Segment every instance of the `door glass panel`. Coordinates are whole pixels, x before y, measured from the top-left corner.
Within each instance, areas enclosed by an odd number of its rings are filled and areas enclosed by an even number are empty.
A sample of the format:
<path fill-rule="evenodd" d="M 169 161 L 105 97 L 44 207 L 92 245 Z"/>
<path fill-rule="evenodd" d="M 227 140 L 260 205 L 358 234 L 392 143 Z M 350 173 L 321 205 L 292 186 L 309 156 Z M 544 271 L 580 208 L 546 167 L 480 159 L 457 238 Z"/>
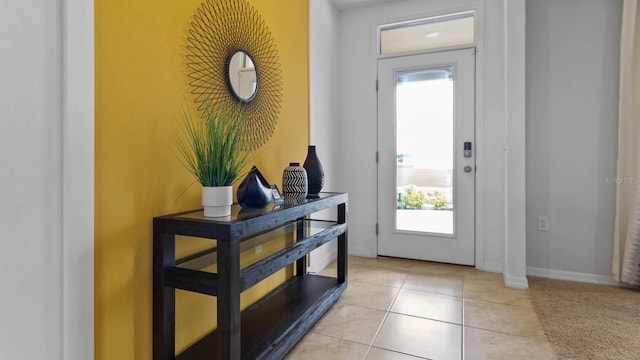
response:
<path fill-rule="evenodd" d="M 397 206 L 396 213 L 396 230 L 445 234 L 452 235 L 454 227 L 454 176 L 453 169 L 454 153 L 454 123 L 453 110 L 454 100 L 453 73 L 451 67 L 423 69 L 398 72 L 396 76 L 396 189 Z"/>

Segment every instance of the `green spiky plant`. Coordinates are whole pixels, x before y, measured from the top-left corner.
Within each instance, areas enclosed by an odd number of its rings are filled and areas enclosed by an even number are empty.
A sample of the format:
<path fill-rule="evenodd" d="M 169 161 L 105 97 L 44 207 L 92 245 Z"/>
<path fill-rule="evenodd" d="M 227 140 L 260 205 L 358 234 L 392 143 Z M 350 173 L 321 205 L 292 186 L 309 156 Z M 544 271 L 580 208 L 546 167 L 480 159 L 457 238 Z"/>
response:
<path fill-rule="evenodd" d="M 197 117 L 195 119 L 185 105 L 183 109 L 184 119 L 180 133 L 174 133 L 174 140 L 183 164 L 203 187 L 231 186 L 240 175 L 242 170 L 248 163 L 251 157 L 251 152 L 243 150 L 241 146 L 241 139 L 247 122 L 247 118 L 241 105 L 237 106 L 228 108 L 221 106 L 215 108 L 209 105 L 206 109 L 206 117 L 202 119 Z"/>

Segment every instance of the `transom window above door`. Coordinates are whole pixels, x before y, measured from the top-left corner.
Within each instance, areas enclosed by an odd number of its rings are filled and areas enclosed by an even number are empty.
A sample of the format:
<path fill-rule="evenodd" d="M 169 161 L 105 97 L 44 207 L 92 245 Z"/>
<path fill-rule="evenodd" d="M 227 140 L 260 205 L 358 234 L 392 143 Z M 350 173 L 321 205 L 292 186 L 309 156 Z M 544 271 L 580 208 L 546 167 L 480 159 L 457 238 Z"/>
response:
<path fill-rule="evenodd" d="M 459 13 L 383 25 L 379 27 L 379 51 L 380 55 L 387 55 L 431 50 L 443 48 L 461 47 L 467 45 L 474 45 L 474 33 L 475 19 L 473 11 Z"/>

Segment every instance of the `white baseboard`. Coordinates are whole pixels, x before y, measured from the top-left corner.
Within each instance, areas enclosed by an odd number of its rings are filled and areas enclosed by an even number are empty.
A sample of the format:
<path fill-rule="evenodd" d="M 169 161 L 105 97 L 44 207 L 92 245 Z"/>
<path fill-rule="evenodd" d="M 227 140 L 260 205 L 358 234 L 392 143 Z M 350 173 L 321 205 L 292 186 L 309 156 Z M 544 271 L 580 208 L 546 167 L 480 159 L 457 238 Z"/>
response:
<path fill-rule="evenodd" d="M 362 257 L 373 258 L 377 257 L 377 253 L 372 253 L 370 249 L 368 248 L 356 248 L 350 247 L 348 251 L 349 255 Z"/>
<path fill-rule="evenodd" d="M 501 263 L 493 262 L 486 262 L 483 264 L 479 264 L 475 267 L 479 270 L 489 272 L 498 273 L 502 273 L 502 265 Z"/>
<path fill-rule="evenodd" d="M 328 247 L 327 246 L 323 246 L 311 252 L 311 260 L 307 271 L 314 273 L 318 273 L 328 266 L 331 262 L 337 258 L 337 251 L 336 246 L 332 246 Z M 330 243 L 326 245 L 331 245 Z"/>
<path fill-rule="evenodd" d="M 527 275 L 528 275 L 553 279 L 573 281 L 597 284 L 618 286 L 619 284 L 613 280 L 610 276 L 601 275 L 584 273 L 566 271 L 533 267 L 527 267 Z"/>
<path fill-rule="evenodd" d="M 503 277 L 504 283 L 506 287 L 518 289 L 528 289 L 528 282 L 526 277 L 508 276 L 510 275 L 503 274 Z M 486 262 L 482 264 L 477 264 L 476 269 L 483 271 L 497 273 L 503 273 L 503 268 L 502 263 L 496 262 Z"/>
<path fill-rule="evenodd" d="M 324 247 L 314 250 L 312 253 L 311 263 L 307 270 L 310 272 L 317 273 L 323 270 L 328 265 L 337 258 L 337 250 L 335 247 L 331 247 L 331 250 L 324 250 L 323 252 Z M 371 253 L 370 249 L 356 248 L 349 248 L 348 255 L 353 256 L 363 257 L 370 258 L 376 258 L 377 254 Z"/>
<path fill-rule="evenodd" d="M 507 274 L 503 275 L 504 282 L 506 287 L 518 289 L 527 289 L 528 287 L 528 282 L 526 277 L 513 276 L 505 275 Z"/>

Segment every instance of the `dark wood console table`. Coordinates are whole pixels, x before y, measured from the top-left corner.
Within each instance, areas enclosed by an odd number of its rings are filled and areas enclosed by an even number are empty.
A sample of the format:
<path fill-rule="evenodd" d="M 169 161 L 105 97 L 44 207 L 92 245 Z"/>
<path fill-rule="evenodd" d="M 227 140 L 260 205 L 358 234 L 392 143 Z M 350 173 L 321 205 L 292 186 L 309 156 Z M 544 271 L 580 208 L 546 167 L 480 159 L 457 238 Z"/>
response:
<path fill-rule="evenodd" d="M 233 204 L 232 215 L 225 218 L 205 218 L 200 210 L 153 218 L 153 360 L 240 359 L 278 359 L 283 358 L 341 295 L 347 284 L 347 221 L 346 207 L 349 196 L 345 193 L 321 193 L 319 198 L 289 202 L 276 208 L 270 204 L 268 209 L 245 211 Z M 180 354 L 175 355 L 175 288 L 217 297 L 217 328 Z M 255 245 L 255 239 L 268 237 L 269 232 L 287 228 L 291 228 L 296 240 L 291 244 L 243 268 L 240 264 L 240 254 L 242 250 Z M 240 293 L 272 274 L 295 262 L 295 276 L 241 312 L 240 307 Z M 307 273 L 306 254 L 337 237 L 337 278 L 321 276 Z M 217 240 L 216 248 L 182 259 L 175 259 L 176 234 Z M 322 222 L 321 230 L 309 231 L 314 220 L 307 218 L 310 214 L 333 207 L 337 207 L 337 219 L 333 222 Z M 202 271 L 199 267 L 217 261 L 217 273 Z"/>

